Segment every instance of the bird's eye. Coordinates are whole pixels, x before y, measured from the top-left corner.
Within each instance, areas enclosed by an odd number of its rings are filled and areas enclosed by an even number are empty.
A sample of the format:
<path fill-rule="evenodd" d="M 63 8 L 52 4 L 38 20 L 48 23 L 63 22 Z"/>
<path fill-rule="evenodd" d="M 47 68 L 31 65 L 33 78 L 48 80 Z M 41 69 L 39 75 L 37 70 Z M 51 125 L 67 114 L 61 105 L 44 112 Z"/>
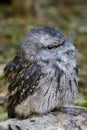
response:
<path fill-rule="evenodd" d="M 50 50 L 54 48 L 52 46 L 48 46 L 47 49 Z"/>
<path fill-rule="evenodd" d="M 60 44 L 55 44 L 55 43 L 52 45 L 47 46 L 46 48 L 49 50 L 51 50 L 57 48 L 61 46 L 66 42 L 64 41 Z"/>
<path fill-rule="evenodd" d="M 54 45 L 50 46 L 47 46 L 47 49 L 50 50 L 57 48 L 59 45 Z"/>

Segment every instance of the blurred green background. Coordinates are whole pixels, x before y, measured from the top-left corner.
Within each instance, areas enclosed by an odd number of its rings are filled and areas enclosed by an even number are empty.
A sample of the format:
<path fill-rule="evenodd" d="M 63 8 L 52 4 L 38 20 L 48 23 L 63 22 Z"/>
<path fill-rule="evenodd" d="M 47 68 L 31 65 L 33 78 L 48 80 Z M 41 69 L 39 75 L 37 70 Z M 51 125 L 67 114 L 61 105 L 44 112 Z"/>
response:
<path fill-rule="evenodd" d="M 79 82 L 79 94 L 75 101 L 74 100 L 73 104 L 78 106 L 87 107 L 87 0 L 37 0 L 0 0 L 0 121 L 7 119 L 6 107 L 6 103 L 7 83 L 4 79 L 3 73 L 3 69 L 6 63 L 13 58 L 17 49 L 19 44 L 20 44 L 19 40 L 27 30 L 29 30 L 32 26 L 41 25 L 49 25 L 57 27 L 64 32 L 65 35 L 71 37 L 73 40 L 75 45 L 78 50 L 78 53 L 77 58 L 80 69 L 78 80 Z"/>

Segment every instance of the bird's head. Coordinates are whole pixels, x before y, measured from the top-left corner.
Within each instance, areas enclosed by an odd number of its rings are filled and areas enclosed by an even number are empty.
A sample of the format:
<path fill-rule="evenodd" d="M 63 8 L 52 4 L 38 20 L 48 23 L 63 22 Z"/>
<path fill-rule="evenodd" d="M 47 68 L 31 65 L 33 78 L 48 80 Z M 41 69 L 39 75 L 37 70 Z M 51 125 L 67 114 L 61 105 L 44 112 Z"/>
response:
<path fill-rule="evenodd" d="M 75 53 L 75 48 L 70 40 L 64 36 L 62 32 L 56 28 L 48 26 L 41 26 L 33 28 L 29 31 L 29 33 L 28 31 L 22 40 L 21 49 L 22 50 L 23 50 L 25 58 L 30 61 L 40 60 L 45 61 L 52 59 L 51 60 L 58 58 L 59 58 L 65 55 L 65 53 L 69 56 L 73 56 L 71 55 Z"/>

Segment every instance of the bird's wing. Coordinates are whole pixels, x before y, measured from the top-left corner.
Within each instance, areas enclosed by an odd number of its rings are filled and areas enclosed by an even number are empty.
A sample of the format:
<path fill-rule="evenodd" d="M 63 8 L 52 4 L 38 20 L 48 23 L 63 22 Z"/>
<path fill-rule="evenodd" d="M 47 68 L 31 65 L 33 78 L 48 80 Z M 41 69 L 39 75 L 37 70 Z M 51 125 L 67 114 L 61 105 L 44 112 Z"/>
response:
<path fill-rule="evenodd" d="M 26 67 L 22 66 L 22 65 L 19 61 L 17 57 L 14 60 L 7 64 L 7 66 L 5 68 L 5 75 L 9 81 L 10 83 L 8 89 L 8 116 L 11 117 L 14 115 L 10 116 L 12 115 L 9 114 L 14 113 L 14 107 L 15 107 L 28 97 L 28 96 L 32 94 L 37 87 L 38 86 L 38 82 L 40 78 L 41 74 L 41 69 L 40 65 L 39 65 L 36 63 L 32 63 L 27 65 Z"/>
<path fill-rule="evenodd" d="M 15 79 L 17 75 L 20 71 L 22 68 L 22 64 L 20 64 L 19 59 L 19 57 L 17 55 L 15 58 L 6 65 L 4 69 L 4 73 L 6 78 L 9 82 L 13 82 L 11 81 Z"/>

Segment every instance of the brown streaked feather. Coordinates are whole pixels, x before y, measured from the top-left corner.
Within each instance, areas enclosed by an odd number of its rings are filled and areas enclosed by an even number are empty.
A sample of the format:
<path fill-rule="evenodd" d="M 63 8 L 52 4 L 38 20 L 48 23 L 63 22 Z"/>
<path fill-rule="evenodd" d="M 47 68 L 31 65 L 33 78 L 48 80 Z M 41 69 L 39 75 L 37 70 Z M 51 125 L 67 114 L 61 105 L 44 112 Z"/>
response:
<path fill-rule="evenodd" d="M 15 67 L 16 67 L 16 63 L 13 70 L 13 72 L 11 70 L 11 74 L 14 74 L 14 72 L 16 72 L 16 74 L 16 75 L 12 81 L 11 80 L 8 88 L 8 108 L 7 106 L 8 112 L 8 116 L 11 117 L 15 117 L 15 110 L 14 110 L 16 106 L 22 102 L 22 101 L 28 97 L 28 95 L 32 94 L 33 92 L 36 88 L 38 84 L 38 82 L 40 78 L 41 73 L 41 69 L 40 65 L 39 65 L 35 63 L 35 64 L 28 65 L 27 67 L 23 68 L 22 68 L 18 70 L 14 71 Z M 7 70 L 11 68 L 9 67 L 6 68 Z M 17 72 L 15 71 L 17 71 L 19 72 Z"/>
<path fill-rule="evenodd" d="M 19 72 L 22 68 L 22 64 L 20 63 L 18 59 L 20 58 L 18 57 L 17 55 L 14 59 L 7 64 L 4 70 L 4 73 L 6 78 L 9 82 L 13 82 L 11 81 L 14 80 Z"/>

